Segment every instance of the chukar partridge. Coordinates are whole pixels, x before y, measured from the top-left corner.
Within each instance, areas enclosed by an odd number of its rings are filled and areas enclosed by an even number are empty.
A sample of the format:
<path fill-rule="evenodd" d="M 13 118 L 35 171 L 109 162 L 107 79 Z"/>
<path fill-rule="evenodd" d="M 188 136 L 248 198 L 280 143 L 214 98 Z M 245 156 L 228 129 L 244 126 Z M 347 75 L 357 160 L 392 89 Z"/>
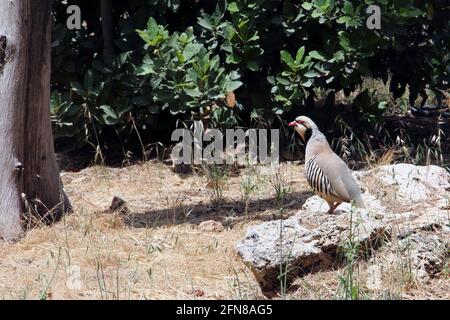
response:
<path fill-rule="evenodd" d="M 299 134 L 306 143 L 305 162 L 305 173 L 308 183 L 317 195 L 326 200 L 330 208 L 329 213 L 333 213 L 337 206 L 344 202 L 354 202 L 355 206 L 361 208 L 365 207 L 361 196 L 361 192 L 359 187 L 346 164 L 337 154 L 333 152 L 324 135 L 320 131 L 315 123 L 309 118 L 305 116 L 299 116 L 293 121 L 289 123 Z"/>

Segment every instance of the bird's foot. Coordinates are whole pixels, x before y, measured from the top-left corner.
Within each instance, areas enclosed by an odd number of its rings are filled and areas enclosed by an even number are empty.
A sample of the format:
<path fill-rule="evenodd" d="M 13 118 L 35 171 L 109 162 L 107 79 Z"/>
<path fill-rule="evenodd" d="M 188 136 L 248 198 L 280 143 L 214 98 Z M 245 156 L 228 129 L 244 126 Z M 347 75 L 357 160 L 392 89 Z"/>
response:
<path fill-rule="evenodd" d="M 338 204 L 332 202 L 328 202 L 329 207 L 329 211 L 328 209 L 327 214 L 333 214 Z"/>

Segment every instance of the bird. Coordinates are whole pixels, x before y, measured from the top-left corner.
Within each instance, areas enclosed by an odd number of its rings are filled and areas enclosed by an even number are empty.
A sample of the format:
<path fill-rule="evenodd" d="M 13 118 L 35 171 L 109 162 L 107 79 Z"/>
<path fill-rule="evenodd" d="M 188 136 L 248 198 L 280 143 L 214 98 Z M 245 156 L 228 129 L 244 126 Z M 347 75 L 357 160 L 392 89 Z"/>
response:
<path fill-rule="evenodd" d="M 352 175 L 350 170 L 346 164 L 331 148 L 324 135 L 310 118 L 305 116 L 298 116 L 295 120 L 289 123 L 301 137 L 306 144 L 305 159 L 305 175 L 308 183 L 315 193 L 322 198 L 328 203 L 329 209 L 328 213 L 333 214 L 335 209 L 343 202 L 353 203 L 358 208 L 366 208 L 362 198 L 360 188 Z"/>

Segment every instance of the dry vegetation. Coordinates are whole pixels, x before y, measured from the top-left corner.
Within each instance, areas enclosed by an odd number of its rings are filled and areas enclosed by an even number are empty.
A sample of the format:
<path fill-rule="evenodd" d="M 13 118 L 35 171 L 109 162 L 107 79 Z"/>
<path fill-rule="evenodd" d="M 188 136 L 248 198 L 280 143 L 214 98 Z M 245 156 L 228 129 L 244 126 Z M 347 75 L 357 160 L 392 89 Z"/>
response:
<path fill-rule="evenodd" d="M 53 226 L 34 226 L 17 243 L 0 243 L 0 298 L 24 299 L 227 299 L 264 298 L 250 271 L 242 264 L 234 249 L 235 241 L 244 236 L 247 225 L 279 217 L 279 203 L 276 192 L 280 185 L 287 194 L 283 201 L 283 215 L 288 216 L 294 214 L 311 194 L 303 176 L 303 166 L 297 163 L 283 163 L 275 174 L 270 168 L 261 166 L 209 175 L 196 172 L 188 175 L 175 174 L 169 167 L 159 162 L 149 162 L 124 168 L 91 167 L 78 172 L 63 172 L 62 178 L 75 211 Z M 396 275 L 404 275 L 404 269 L 392 274 L 392 279 L 384 279 L 385 288 L 374 292 L 367 288 L 368 262 L 362 261 L 357 264 L 358 273 L 355 278 L 367 293 L 366 298 L 450 298 L 449 266 L 437 277 L 423 286 Z M 313 273 L 299 279 L 284 297 L 290 299 L 328 299 L 339 298 L 341 269 Z M 129 213 L 112 213 L 107 210 L 114 195 L 119 195 L 128 201 Z M 219 220 L 226 228 L 221 232 L 203 231 L 197 227 L 204 220 Z M 81 283 L 76 282 L 77 267 L 80 271 Z M 222 193 L 223 199 L 218 199 L 218 192 Z"/>

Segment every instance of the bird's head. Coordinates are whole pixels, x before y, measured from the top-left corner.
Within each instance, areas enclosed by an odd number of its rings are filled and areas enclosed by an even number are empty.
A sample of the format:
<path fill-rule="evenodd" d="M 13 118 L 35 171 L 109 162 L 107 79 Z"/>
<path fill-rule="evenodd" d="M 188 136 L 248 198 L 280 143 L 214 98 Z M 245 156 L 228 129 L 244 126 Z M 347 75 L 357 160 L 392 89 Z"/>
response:
<path fill-rule="evenodd" d="M 312 130 L 317 129 L 317 127 L 315 123 L 309 118 L 305 116 L 299 116 L 293 121 L 289 123 L 289 126 L 294 127 L 294 128 L 299 134 L 306 143 L 312 133 Z"/>

